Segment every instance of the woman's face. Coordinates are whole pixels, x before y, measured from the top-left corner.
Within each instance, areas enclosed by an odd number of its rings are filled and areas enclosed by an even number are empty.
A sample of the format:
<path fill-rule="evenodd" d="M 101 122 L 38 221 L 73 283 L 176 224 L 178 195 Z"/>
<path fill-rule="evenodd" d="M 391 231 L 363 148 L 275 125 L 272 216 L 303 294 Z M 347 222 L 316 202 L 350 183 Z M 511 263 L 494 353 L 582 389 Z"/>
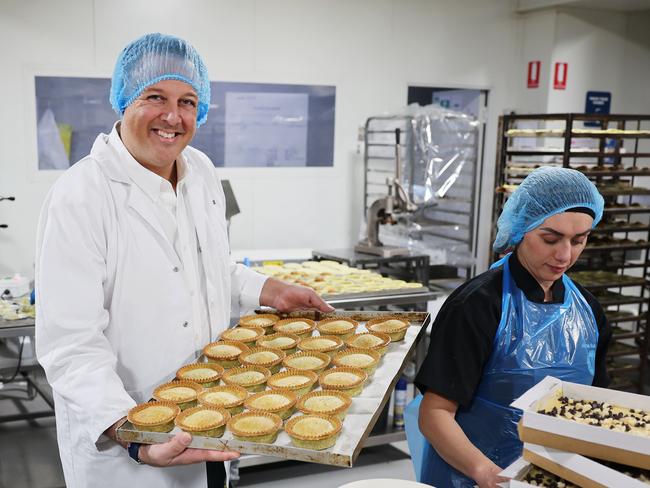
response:
<path fill-rule="evenodd" d="M 540 226 L 525 234 L 523 239 L 517 248 L 517 256 L 522 264 L 542 286 L 549 286 L 571 267 L 579 257 L 587 242 L 587 237 L 591 230 L 593 218 L 585 213 L 569 212 L 564 212 L 547 218 Z"/>

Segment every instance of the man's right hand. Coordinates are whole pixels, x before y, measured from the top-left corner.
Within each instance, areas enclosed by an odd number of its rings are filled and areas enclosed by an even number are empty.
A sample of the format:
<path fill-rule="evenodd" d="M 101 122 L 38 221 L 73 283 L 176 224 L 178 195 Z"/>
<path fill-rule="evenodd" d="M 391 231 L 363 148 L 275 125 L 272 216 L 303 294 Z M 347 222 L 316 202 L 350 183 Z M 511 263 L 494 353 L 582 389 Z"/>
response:
<path fill-rule="evenodd" d="M 164 467 L 178 465 L 184 465 L 210 461 L 217 462 L 229 461 L 238 458 L 240 454 L 233 451 L 222 451 L 190 448 L 186 447 L 191 443 L 192 438 L 190 434 L 185 432 L 180 432 L 173 437 L 170 441 L 162 444 L 146 445 L 142 445 L 139 450 L 139 458 L 142 463 L 153 466 Z"/>

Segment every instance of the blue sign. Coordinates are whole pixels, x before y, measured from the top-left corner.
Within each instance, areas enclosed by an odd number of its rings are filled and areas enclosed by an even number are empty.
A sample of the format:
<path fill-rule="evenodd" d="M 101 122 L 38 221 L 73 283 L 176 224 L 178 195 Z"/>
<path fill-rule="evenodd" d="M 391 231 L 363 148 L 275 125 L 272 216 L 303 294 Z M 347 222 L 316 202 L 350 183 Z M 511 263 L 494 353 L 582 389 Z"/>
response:
<path fill-rule="evenodd" d="M 588 91 L 586 95 L 586 99 L 585 114 L 609 114 L 611 105 L 611 92 Z M 584 125 L 588 127 L 600 127 L 600 122 L 596 121 L 585 121 Z"/>

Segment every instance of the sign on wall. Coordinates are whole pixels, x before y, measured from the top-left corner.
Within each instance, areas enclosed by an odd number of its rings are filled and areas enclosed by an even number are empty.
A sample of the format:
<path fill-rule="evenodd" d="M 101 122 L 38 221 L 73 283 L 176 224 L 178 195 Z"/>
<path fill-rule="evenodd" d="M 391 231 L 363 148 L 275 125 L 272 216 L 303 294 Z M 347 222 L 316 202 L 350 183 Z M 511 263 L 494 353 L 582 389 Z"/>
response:
<path fill-rule="evenodd" d="M 527 88 L 531 89 L 532 88 L 538 88 L 540 83 L 541 61 L 528 61 L 527 82 Z"/>
<path fill-rule="evenodd" d="M 586 93 L 585 112 L 587 114 L 609 114 L 611 106 L 611 92 L 595 91 L 589 91 Z M 585 121 L 583 125 L 590 127 L 600 127 L 600 121 Z"/>
<path fill-rule="evenodd" d="M 556 62 L 554 66 L 554 81 L 553 85 L 554 89 L 559 90 L 565 90 L 567 86 L 567 81 L 568 63 L 564 62 Z"/>

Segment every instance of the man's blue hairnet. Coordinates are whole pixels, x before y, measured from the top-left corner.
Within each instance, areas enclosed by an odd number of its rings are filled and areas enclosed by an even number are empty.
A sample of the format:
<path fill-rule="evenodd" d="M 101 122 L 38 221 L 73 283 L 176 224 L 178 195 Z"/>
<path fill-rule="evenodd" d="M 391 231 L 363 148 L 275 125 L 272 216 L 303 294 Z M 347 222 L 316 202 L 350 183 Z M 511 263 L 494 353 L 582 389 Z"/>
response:
<path fill-rule="evenodd" d="M 110 95 L 110 102 L 114 110 L 121 116 L 126 108 L 149 86 L 164 80 L 178 80 L 189 84 L 195 91 L 198 97 L 197 118 L 197 127 L 201 125 L 206 121 L 210 103 L 210 83 L 206 66 L 197 51 L 186 41 L 177 37 L 155 33 L 143 35 L 125 47 L 118 57 L 112 79 Z"/>
<path fill-rule="evenodd" d="M 493 247 L 495 252 L 502 253 L 518 244 L 523 238 L 524 234 L 534 229 L 540 225 L 549 217 L 576 207 L 584 207 L 590 209 L 595 216 L 593 221 L 592 228 L 596 226 L 603 216 L 604 200 L 593 183 L 588 178 L 578 171 L 572 169 L 546 166 L 538 168 L 527 176 L 506 202 L 497 223 L 498 232 Z"/>

